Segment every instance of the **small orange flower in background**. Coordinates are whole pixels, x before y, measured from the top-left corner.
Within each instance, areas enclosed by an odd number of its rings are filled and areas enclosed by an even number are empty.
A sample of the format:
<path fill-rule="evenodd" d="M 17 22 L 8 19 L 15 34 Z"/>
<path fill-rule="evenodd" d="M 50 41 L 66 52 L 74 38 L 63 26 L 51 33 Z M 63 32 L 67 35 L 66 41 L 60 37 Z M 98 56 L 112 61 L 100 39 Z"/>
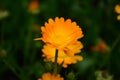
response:
<path fill-rule="evenodd" d="M 69 19 L 68 19 L 65 21 L 63 17 L 59 18 L 57 17 L 56 16 L 55 21 L 53 19 L 49 19 L 48 21 L 49 22 L 44 24 L 46 25 L 41 27 L 42 33 L 42 38 L 37 38 L 34 40 L 42 40 L 44 42 L 48 45 L 52 46 L 53 48 L 60 49 L 66 49 L 66 47 L 67 45 L 72 44 L 78 39 L 82 38 L 83 36 L 81 28 L 75 23 L 77 22 L 73 22 Z"/>
<path fill-rule="evenodd" d="M 69 44 L 71 45 L 66 46 L 67 50 L 58 50 L 58 57 L 57 62 L 59 65 L 63 64 L 61 65 L 65 68 L 68 68 L 66 67 L 70 64 L 74 64 L 78 62 L 76 61 L 82 61 L 83 59 L 83 57 L 79 55 L 75 55 L 77 54 L 82 51 L 80 50 L 84 47 L 83 46 L 81 42 L 76 42 L 73 44 Z M 43 53 L 43 57 L 45 57 L 45 61 L 47 61 L 56 62 L 54 61 L 55 59 L 55 54 L 56 48 L 52 47 L 48 45 L 44 45 L 43 50 L 42 48 Z"/>
<path fill-rule="evenodd" d="M 117 18 L 117 20 L 120 20 L 120 15 L 118 15 Z"/>
<path fill-rule="evenodd" d="M 55 75 L 48 72 L 46 73 L 44 73 L 41 79 L 40 77 L 38 80 L 64 80 L 64 78 L 60 77 L 60 75 L 59 74 Z"/>
<path fill-rule="evenodd" d="M 118 14 L 117 19 L 118 20 L 120 20 L 120 4 L 117 4 L 115 7 L 115 12 Z"/>
<path fill-rule="evenodd" d="M 120 4 L 117 4 L 115 7 L 115 12 L 119 14 L 120 14 Z"/>
<path fill-rule="evenodd" d="M 28 7 L 30 12 L 35 14 L 38 13 L 39 13 L 39 1 L 38 0 L 34 0 L 30 3 L 29 3 Z"/>
<path fill-rule="evenodd" d="M 97 45 L 92 47 L 92 51 L 96 51 L 104 53 L 105 52 L 109 50 L 109 48 L 105 42 L 106 41 L 104 41 L 100 39 L 100 40 Z"/>

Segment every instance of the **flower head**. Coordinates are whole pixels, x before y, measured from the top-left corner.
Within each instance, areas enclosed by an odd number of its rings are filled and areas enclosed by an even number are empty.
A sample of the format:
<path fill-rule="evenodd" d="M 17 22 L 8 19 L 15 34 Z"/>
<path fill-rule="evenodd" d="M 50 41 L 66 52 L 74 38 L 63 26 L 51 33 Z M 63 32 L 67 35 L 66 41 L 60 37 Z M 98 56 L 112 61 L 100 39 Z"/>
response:
<path fill-rule="evenodd" d="M 41 27 L 42 33 L 42 38 L 37 38 L 34 40 L 41 40 L 45 42 L 46 44 L 58 49 L 65 49 L 67 45 L 72 44 L 78 39 L 83 37 L 82 31 L 80 27 L 75 23 L 77 22 L 73 22 L 69 19 L 68 19 L 65 21 L 63 17 L 59 18 L 57 17 L 56 16 L 55 21 L 53 19 L 49 19 L 48 21 L 49 22 L 44 24 L 46 25 Z"/>
<path fill-rule="evenodd" d="M 115 6 L 115 12 L 119 14 L 120 14 L 120 4 L 119 4 Z"/>
<path fill-rule="evenodd" d="M 28 7 L 30 12 L 34 14 L 39 13 L 39 4 L 38 0 L 33 0 L 29 5 Z"/>
<path fill-rule="evenodd" d="M 76 61 L 80 61 L 83 60 L 83 57 L 79 55 L 75 55 L 79 52 L 80 52 L 83 47 L 83 44 L 82 46 L 81 42 L 76 41 L 76 42 L 73 43 L 75 44 L 71 44 L 67 46 L 66 45 L 67 50 L 58 50 L 58 57 L 57 62 L 60 66 L 61 63 L 63 67 L 65 68 L 70 64 L 74 64 L 78 62 Z M 46 61 L 50 61 L 55 62 L 55 54 L 56 48 L 52 47 L 48 45 L 44 45 L 43 50 L 42 48 L 43 54 L 43 58 L 44 56 Z"/>
<path fill-rule="evenodd" d="M 120 15 L 118 15 L 117 18 L 117 20 L 120 20 Z"/>
<path fill-rule="evenodd" d="M 93 52 L 94 51 L 97 51 L 103 53 L 109 50 L 109 48 L 105 41 L 101 39 L 100 39 L 97 45 L 92 47 Z"/>
<path fill-rule="evenodd" d="M 46 73 L 44 73 L 41 79 L 40 77 L 38 80 L 64 80 L 64 78 L 60 77 L 59 73 L 58 75 L 56 75 L 52 74 L 48 72 Z"/>

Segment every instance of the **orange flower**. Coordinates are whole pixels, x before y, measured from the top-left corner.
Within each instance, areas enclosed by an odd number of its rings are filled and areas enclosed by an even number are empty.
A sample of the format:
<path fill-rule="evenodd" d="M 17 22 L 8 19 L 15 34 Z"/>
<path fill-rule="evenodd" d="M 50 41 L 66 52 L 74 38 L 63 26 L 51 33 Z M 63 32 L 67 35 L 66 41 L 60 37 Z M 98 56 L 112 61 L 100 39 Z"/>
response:
<path fill-rule="evenodd" d="M 117 20 L 120 20 L 120 15 L 118 15 L 117 18 Z"/>
<path fill-rule="evenodd" d="M 41 79 L 40 77 L 38 80 L 64 80 L 64 78 L 60 77 L 59 73 L 58 75 L 56 75 L 52 74 L 48 72 L 46 73 L 44 73 Z"/>
<path fill-rule="evenodd" d="M 120 14 L 120 4 L 119 4 L 115 6 L 115 12 L 119 14 Z"/>
<path fill-rule="evenodd" d="M 102 52 L 103 53 L 109 49 L 105 42 L 104 41 L 100 39 L 99 43 L 95 46 L 92 47 L 92 50 L 95 51 Z"/>
<path fill-rule="evenodd" d="M 42 33 L 42 38 L 37 38 L 34 40 L 40 40 L 44 41 L 47 45 L 50 45 L 55 48 L 60 49 L 65 49 L 66 46 L 70 44 L 72 44 L 78 39 L 83 37 L 82 31 L 80 27 L 75 23 L 77 22 L 72 22 L 70 21 L 72 20 L 68 19 L 65 21 L 63 17 L 59 18 L 57 17 L 56 16 L 55 21 L 53 19 L 49 19 L 48 22 L 49 23 L 45 23 L 45 27 L 43 26 L 41 27 Z"/>
<path fill-rule="evenodd" d="M 78 62 L 76 61 L 82 61 L 83 59 L 83 57 L 79 55 L 74 55 L 76 54 L 81 51 L 79 50 L 83 48 L 83 44 L 82 46 L 81 42 L 76 41 L 76 42 L 73 43 L 75 44 L 71 44 L 67 46 L 66 45 L 67 50 L 58 50 L 58 55 L 57 62 L 60 66 L 61 63 L 63 67 L 66 68 L 68 68 L 66 67 L 70 64 L 74 64 Z M 43 53 L 43 57 L 47 57 L 45 59 L 45 61 L 50 61 L 54 62 L 55 58 L 55 54 L 56 48 L 54 48 L 48 45 L 44 45 L 44 48 L 42 49 Z"/>
<path fill-rule="evenodd" d="M 29 4 L 28 8 L 29 6 L 29 11 L 32 13 L 38 13 L 39 11 L 38 7 L 39 9 L 39 4 L 38 0 L 34 0 Z"/>

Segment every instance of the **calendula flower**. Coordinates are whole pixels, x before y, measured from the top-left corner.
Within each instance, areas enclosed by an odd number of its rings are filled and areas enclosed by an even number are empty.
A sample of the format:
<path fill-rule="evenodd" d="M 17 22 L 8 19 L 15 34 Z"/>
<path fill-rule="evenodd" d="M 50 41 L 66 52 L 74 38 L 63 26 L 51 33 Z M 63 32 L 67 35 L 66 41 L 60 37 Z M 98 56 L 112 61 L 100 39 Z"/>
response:
<path fill-rule="evenodd" d="M 97 45 L 92 47 L 92 50 L 95 51 L 102 52 L 103 53 L 109 50 L 109 48 L 105 42 L 106 41 L 104 41 L 100 39 L 100 40 Z"/>
<path fill-rule="evenodd" d="M 76 61 L 82 61 L 83 59 L 83 57 L 79 55 L 75 55 L 79 53 L 77 52 L 80 52 L 80 49 L 83 48 L 83 45 L 81 44 L 82 43 L 77 41 L 75 42 L 74 43 L 67 46 L 66 45 L 67 50 L 58 50 L 58 53 L 57 62 L 60 66 L 61 63 L 63 67 L 66 68 L 68 68 L 66 67 L 70 64 L 74 64 L 78 62 Z M 42 48 L 43 53 L 43 57 L 45 57 L 45 61 L 50 61 L 55 62 L 55 54 L 56 48 L 52 47 L 48 45 L 44 45 L 43 50 Z"/>
<path fill-rule="evenodd" d="M 55 75 L 48 72 L 46 74 L 45 72 L 42 76 L 42 78 L 37 79 L 40 80 L 64 80 L 64 78 L 60 77 L 60 75 L 59 74 Z"/>
<path fill-rule="evenodd" d="M 117 20 L 120 20 L 120 15 L 118 15 L 117 18 Z"/>
<path fill-rule="evenodd" d="M 75 23 L 77 22 L 73 22 L 69 19 L 68 19 L 65 21 L 63 17 L 59 18 L 57 17 L 56 16 L 55 21 L 53 19 L 49 19 L 47 24 L 46 22 L 44 27 L 43 25 L 41 28 L 42 32 L 42 36 L 41 38 L 37 38 L 34 40 L 41 40 L 45 42 L 46 44 L 51 46 L 57 49 L 65 49 L 67 45 L 72 44 L 78 39 L 83 37 L 82 31 L 80 27 Z"/>
<path fill-rule="evenodd" d="M 28 7 L 30 12 L 34 14 L 39 13 L 39 4 L 38 0 L 33 0 L 29 5 Z"/>
<path fill-rule="evenodd" d="M 120 14 L 120 4 L 117 4 L 115 7 L 115 12 L 119 14 Z"/>

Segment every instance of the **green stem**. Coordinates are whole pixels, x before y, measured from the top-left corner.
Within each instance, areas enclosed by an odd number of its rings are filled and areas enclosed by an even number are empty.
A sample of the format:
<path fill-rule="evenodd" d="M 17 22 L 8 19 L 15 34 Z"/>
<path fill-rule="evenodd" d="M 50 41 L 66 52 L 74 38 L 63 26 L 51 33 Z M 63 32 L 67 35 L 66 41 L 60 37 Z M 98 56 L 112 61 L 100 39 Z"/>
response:
<path fill-rule="evenodd" d="M 103 55 L 104 59 L 104 61 L 99 68 L 103 67 L 104 66 L 110 67 L 109 66 L 110 63 L 109 62 L 112 52 L 120 40 L 120 33 L 119 35 L 115 40 L 111 47 L 109 52 L 106 52 L 108 53 Z"/>
<path fill-rule="evenodd" d="M 103 64 L 104 66 L 105 64 L 109 66 L 107 67 L 109 67 L 110 62 L 109 64 L 110 57 L 112 54 L 112 52 L 120 40 L 120 33 L 112 45 L 110 50 L 106 56 L 105 60 Z"/>
<path fill-rule="evenodd" d="M 54 74 L 57 74 L 57 59 L 58 55 L 58 51 L 56 48 L 55 57 L 54 69 Z"/>
<path fill-rule="evenodd" d="M 29 17 L 29 21 L 27 22 L 31 23 L 27 25 L 28 29 L 28 34 L 25 41 L 24 54 L 24 64 L 28 63 L 27 62 L 27 60 L 25 59 L 27 59 L 29 55 L 27 54 L 29 54 L 30 44 L 32 36 L 32 27 L 34 24 L 34 22 L 32 18 L 34 17 L 30 16 Z"/>
<path fill-rule="evenodd" d="M 119 35 L 113 44 L 111 48 L 111 52 L 112 51 L 120 40 L 120 33 Z"/>

